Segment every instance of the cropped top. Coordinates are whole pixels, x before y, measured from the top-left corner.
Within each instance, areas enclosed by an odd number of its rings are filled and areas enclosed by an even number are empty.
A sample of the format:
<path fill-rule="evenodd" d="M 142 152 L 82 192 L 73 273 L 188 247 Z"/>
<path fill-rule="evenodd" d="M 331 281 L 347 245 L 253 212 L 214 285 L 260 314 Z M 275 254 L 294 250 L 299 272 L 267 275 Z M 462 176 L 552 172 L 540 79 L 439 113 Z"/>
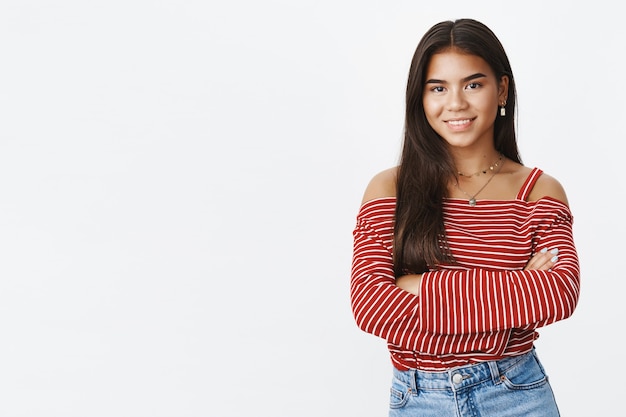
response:
<path fill-rule="evenodd" d="M 354 319 L 360 329 L 386 340 L 393 366 L 401 370 L 416 369 L 436 371 L 468 364 L 522 354 L 532 349 L 539 328 L 572 316 L 578 302 L 580 288 L 579 263 L 572 232 L 573 216 L 566 204 L 548 196 L 532 202 L 525 201 L 542 171 L 534 168 L 514 200 L 481 200 L 472 208 L 465 199 L 446 198 L 443 203 L 445 231 L 448 245 L 456 262 L 452 264 L 439 264 L 423 274 L 419 295 L 412 294 L 396 286 L 392 262 L 395 197 L 384 197 L 365 202 L 360 208 L 353 233 L 354 241 L 350 285 L 350 300 Z M 523 270 L 529 259 L 542 248 L 558 249 L 558 260 L 551 270 Z"/>

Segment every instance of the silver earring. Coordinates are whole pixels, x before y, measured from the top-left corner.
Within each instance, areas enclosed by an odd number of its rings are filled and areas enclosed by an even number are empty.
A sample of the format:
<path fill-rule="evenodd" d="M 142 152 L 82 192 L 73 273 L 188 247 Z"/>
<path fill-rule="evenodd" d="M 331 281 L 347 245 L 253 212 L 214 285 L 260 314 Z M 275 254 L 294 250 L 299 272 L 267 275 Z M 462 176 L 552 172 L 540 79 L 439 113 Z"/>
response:
<path fill-rule="evenodd" d="M 506 112 L 505 105 L 504 103 L 500 108 L 500 116 L 502 117 L 506 116 Z"/>

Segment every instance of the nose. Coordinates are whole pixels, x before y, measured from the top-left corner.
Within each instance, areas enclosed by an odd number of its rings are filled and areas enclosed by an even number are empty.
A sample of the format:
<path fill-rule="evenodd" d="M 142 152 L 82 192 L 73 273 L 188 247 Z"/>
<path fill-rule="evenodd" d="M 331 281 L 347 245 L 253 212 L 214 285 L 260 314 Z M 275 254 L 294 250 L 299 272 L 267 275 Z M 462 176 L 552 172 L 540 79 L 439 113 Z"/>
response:
<path fill-rule="evenodd" d="M 447 101 L 446 106 L 448 111 L 456 111 L 463 110 L 467 103 L 464 96 L 463 97 L 463 92 L 455 89 L 450 89 L 447 97 Z"/>

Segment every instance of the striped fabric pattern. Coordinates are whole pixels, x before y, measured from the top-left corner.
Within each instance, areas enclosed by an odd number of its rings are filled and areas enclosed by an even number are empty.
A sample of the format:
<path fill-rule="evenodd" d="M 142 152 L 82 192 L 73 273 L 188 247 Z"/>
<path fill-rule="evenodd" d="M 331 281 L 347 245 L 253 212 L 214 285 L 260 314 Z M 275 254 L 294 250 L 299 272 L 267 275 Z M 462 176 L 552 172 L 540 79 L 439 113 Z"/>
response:
<path fill-rule="evenodd" d="M 448 242 L 457 263 L 436 265 L 424 274 L 419 297 L 396 287 L 392 262 L 393 225 L 395 198 L 389 197 L 368 201 L 360 207 L 354 232 L 354 247 L 350 291 L 353 314 L 359 329 L 387 340 L 393 365 L 402 370 L 417 368 L 425 370 L 438 370 L 486 360 L 495 360 L 529 351 L 538 335 L 537 328 L 571 317 L 577 304 L 580 290 L 579 265 L 572 232 L 573 219 L 569 208 L 560 201 L 547 197 L 534 202 L 523 201 L 528 190 L 521 192 L 518 199 L 505 201 L 479 200 L 478 205 L 471 208 L 464 199 L 448 199 L 444 201 L 445 224 Z M 559 261 L 551 271 L 523 271 L 532 254 L 544 248 L 558 248 Z"/>

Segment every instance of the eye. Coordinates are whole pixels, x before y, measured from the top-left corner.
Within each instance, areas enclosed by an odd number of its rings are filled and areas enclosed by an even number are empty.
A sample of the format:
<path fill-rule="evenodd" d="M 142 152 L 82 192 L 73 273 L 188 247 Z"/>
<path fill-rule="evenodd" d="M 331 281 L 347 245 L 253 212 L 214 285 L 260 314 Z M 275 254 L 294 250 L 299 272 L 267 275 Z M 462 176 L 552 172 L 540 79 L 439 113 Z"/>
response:
<path fill-rule="evenodd" d="M 431 88 L 430 91 L 437 93 L 440 93 L 444 91 L 444 87 L 440 86 L 435 86 Z"/>
<path fill-rule="evenodd" d="M 473 83 L 469 83 L 466 88 L 471 90 L 472 89 L 476 89 L 482 86 L 483 85 L 477 82 L 471 82 Z"/>

